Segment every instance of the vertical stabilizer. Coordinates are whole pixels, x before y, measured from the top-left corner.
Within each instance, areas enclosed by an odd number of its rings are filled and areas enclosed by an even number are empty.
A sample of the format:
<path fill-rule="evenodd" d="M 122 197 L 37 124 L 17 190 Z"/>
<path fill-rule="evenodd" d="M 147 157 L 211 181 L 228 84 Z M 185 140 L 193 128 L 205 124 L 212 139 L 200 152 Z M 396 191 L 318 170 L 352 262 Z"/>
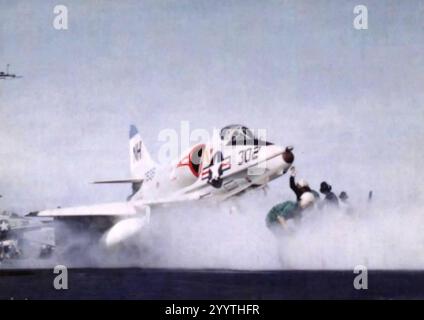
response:
<path fill-rule="evenodd" d="M 130 140 L 129 143 L 130 161 L 130 165 L 131 177 L 135 179 L 143 179 L 146 172 L 156 166 L 156 163 L 152 159 L 143 142 L 137 128 L 133 125 L 130 126 L 129 136 Z"/>

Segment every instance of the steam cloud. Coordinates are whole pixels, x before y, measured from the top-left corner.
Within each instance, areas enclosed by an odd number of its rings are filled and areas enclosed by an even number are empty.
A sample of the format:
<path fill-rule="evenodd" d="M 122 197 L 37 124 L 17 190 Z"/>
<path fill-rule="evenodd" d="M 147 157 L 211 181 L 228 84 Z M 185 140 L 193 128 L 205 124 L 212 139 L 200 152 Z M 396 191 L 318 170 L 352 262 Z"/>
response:
<path fill-rule="evenodd" d="M 267 129 L 267 140 L 283 145 L 293 145 L 299 176 L 316 188 L 323 179 L 329 181 L 337 192 L 347 190 L 355 211 L 353 217 L 334 212 L 312 211 L 291 234 L 278 239 L 265 227 L 265 215 L 275 203 L 295 198 L 288 188 L 287 176 L 272 182 L 267 197 L 259 191 L 238 198 L 239 213 L 228 214 L 232 203 L 217 205 L 195 203 L 153 211 L 150 225 L 123 250 L 111 254 L 93 246 L 87 247 L 85 257 L 72 248 L 86 238 L 78 234 L 67 244 L 69 256 L 55 258 L 72 265 L 260 269 L 303 268 L 351 268 L 359 263 L 375 268 L 424 268 L 423 193 L 424 125 L 424 96 L 422 92 L 424 65 L 420 1 L 382 2 L 373 0 L 373 28 L 360 33 L 352 28 L 352 7 L 351 3 L 294 1 L 232 1 L 228 3 L 202 2 L 198 4 L 170 1 L 139 1 L 117 6 L 111 2 L 73 1 L 72 26 L 65 38 L 52 28 L 46 16 L 52 7 L 43 1 L 27 3 L 17 1 L 0 9 L 2 48 L 0 55 L 24 78 L 1 83 L 0 130 L 0 187 L 3 207 L 23 214 L 35 210 L 124 200 L 129 193 L 125 186 L 92 186 L 89 181 L 128 177 L 127 129 L 130 124 L 135 123 L 155 159 L 161 144 L 157 139 L 160 129 L 178 129 L 181 121 L 189 121 L 191 128 L 217 128 L 233 123 L 242 123 L 254 129 Z M 366 206 L 365 199 L 370 188 L 375 191 L 375 203 Z M 27 260 L 21 263 L 31 267 L 57 262 Z M 14 16 L 26 16 L 29 9 L 32 18 L 17 23 Z"/>
<path fill-rule="evenodd" d="M 290 225 L 289 232 L 277 237 L 265 226 L 265 215 L 274 201 L 270 201 L 271 195 L 265 195 L 261 191 L 245 195 L 242 201 L 231 201 L 220 205 L 208 204 L 182 205 L 178 207 L 166 208 L 156 211 L 151 220 L 151 224 L 138 235 L 115 250 L 105 250 L 93 245 L 87 253 L 85 245 L 84 252 L 70 250 L 64 258 L 69 265 L 80 266 L 113 267 L 142 267 L 258 270 L 303 269 L 352 269 L 359 264 L 375 269 L 419 269 L 424 267 L 424 258 L 420 252 L 424 244 L 424 235 L 419 227 L 424 221 L 422 207 L 406 206 L 401 205 L 393 207 L 382 204 L 363 202 L 355 206 L 353 214 L 348 214 L 342 210 L 321 210 L 315 209 L 305 214 L 300 224 Z M 67 244 L 69 248 L 78 244 L 82 245 L 87 239 L 78 237 Z M 234 213 L 234 206 L 239 208 Z"/>

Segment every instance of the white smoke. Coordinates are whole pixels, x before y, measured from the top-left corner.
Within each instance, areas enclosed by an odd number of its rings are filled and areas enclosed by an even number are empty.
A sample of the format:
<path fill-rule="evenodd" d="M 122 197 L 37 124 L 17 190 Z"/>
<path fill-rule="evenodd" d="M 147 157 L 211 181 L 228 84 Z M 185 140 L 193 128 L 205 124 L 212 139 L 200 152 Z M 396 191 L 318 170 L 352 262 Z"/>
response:
<path fill-rule="evenodd" d="M 390 4 L 374 1 L 373 8 L 376 29 L 357 33 L 351 26 L 352 7 L 334 2 L 317 5 L 313 2 L 234 2 L 222 5 L 212 2 L 200 6 L 171 1 L 165 4 L 149 1 L 120 7 L 108 2 L 91 4 L 75 0 L 73 28 L 64 41 L 45 19 L 46 3 L 1 5 L 0 17 L 5 26 L 0 31 L 4 45 L 0 53 L 24 78 L 1 83 L 0 167 L 2 207 L 24 213 L 35 210 L 124 200 L 129 191 L 123 186 L 91 186 L 89 180 L 128 177 L 127 127 L 136 123 L 153 156 L 159 149 L 158 133 L 163 129 L 178 129 L 181 121 L 189 121 L 193 129 L 221 127 L 230 123 L 242 123 L 254 129 L 266 129 L 268 140 L 283 145 L 293 144 L 299 175 L 315 187 L 323 180 L 328 180 L 339 191 L 346 189 L 356 210 L 353 217 L 323 211 L 305 218 L 292 234 L 278 239 L 265 227 L 265 214 L 276 203 L 294 198 L 284 177 L 271 184 L 269 196 L 265 197 L 259 192 L 239 198 L 239 214 L 229 214 L 229 204 L 217 207 L 195 203 L 182 207 L 153 210 L 151 225 L 141 232 L 135 248 L 112 254 L 93 248 L 86 259 L 76 250 L 68 259 L 72 264 L 202 268 L 271 269 L 290 268 L 350 268 L 359 263 L 375 268 L 423 268 L 422 203 L 424 199 L 422 160 L 424 156 L 422 138 L 424 134 L 423 53 L 420 1 L 410 1 Z M 378 200 L 371 208 L 362 202 L 370 188 L 374 190 Z M 84 239 L 76 235 L 67 245 L 71 249 Z M 26 15 L 30 9 L 32 18 L 17 22 L 13 17 Z"/>
<path fill-rule="evenodd" d="M 137 249 L 120 256 L 119 260 L 114 260 L 113 255 L 105 255 L 102 261 L 103 265 L 173 268 L 232 269 L 247 270 L 310 269 L 351 269 L 360 264 L 373 269 L 419 269 L 424 267 L 424 256 L 420 253 L 424 246 L 424 234 L 420 226 L 424 223 L 423 207 L 405 206 L 391 206 L 361 203 L 356 206 L 351 214 L 338 210 L 313 210 L 304 215 L 300 223 L 291 225 L 289 231 L 279 236 L 274 235 L 265 225 L 265 216 L 274 202 L 260 192 L 245 195 L 242 202 L 230 202 L 218 206 L 195 204 L 163 209 L 158 211 L 153 215 L 150 226 L 134 239 Z M 238 206 L 238 212 L 234 212 L 234 205 Z"/>
<path fill-rule="evenodd" d="M 420 227 L 424 222 L 423 209 L 411 206 L 387 207 L 369 207 L 364 206 L 358 208 L 350 215 L 337 211 L 315 211 L 310 213 L 295 232 L 279 241 L 279 255 L 282 268 L 307 269 L 352 269 L 357 265 L 363 265 L 373 269 L 422 269 L 424 265 L 424 257 L 421 253 L 424 245 L 424 235 Z"/>
<path fill-rule="evenodd" d="M 272 206 L 279 202 L 295 198 L 290 194 L 278 195 L 274 193 L 265 194 L 258 190 L 231 201 L 219 204 L 200 202 L 158 209 L 153 212 L 150 224 L 137 235 L 123 244 L 112 249 L 106 249 L 96 242 L 96 237 L 89 233 L 71 233 L 66 243 L 56 248 L 56 254 L 52 259 L 40 260 L 35 257 L 14 264 L 18 267 L 47 267 L 59 263 L 75 267 L 131 267 L 206 269 L 265 270 L 318 269 L 352 269 L 358 265 L 364 265 L 371 269 L 424 269 L 424 234 L 421 227 L 424 223 L 424 213 L 421 205 L 404 204 L 390 205 L 383 202 L 368 203 L 364 201 L 353 204 L 353 211 L 349 214 L 343 210 L 315 209 L 305 213 L 299 224 L 289 223 L 289 229 L 277 236 L 267 228 L 265 222 L 266 215 Z M 59 225 L 59 233 L 69 232 L 65 226 Z"/>

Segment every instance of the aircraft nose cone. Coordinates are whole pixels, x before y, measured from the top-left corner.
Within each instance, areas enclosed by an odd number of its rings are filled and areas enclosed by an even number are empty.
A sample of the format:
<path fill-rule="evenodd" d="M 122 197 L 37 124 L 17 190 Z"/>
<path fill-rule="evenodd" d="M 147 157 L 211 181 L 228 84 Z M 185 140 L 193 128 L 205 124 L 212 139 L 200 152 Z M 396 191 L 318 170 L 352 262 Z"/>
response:
<path fill-rule="evenodd" d="M 285 151 L 282 154 L 283 159 L 286 163 L 291 164 L 294 162 L 295 157 L 292 151 L 293 149 L 293 147 L 286 147 Z"/>

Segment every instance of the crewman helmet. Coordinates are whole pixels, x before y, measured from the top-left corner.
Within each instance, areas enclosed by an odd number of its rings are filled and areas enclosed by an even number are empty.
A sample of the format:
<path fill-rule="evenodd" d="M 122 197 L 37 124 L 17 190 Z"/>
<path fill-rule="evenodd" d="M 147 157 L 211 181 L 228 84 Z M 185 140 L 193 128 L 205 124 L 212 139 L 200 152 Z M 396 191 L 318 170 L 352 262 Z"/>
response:
<path fill-rule="evenodd" d="M 342 191 L 339 196 L 340 199 L 343 200 L 347 200 L 349 198 L 346 192 L 344 191 Z"/>
<path fill-rule="evenodd" d="M 323 181 L 320 186 L 320 192 L 322 193 L 326 193 L 330 192 L 332 188 L 331 185 L 330 185 L 325 181 Z"/>
<path fill-rule="evenodd" d="M 308 187 L 309 185 L 307 181 L 303 179 L 299 179 L 297 182 L 297 186 L 302 188 L 303 187 Z"/>
<path fill-rule="evenodd" d="M 315 197 L 313 193 L 311 192 L 305 192 L 300 196 L 299 206 L 303 209 L 307 208 L 314 204 L 315 200 Z"/>

